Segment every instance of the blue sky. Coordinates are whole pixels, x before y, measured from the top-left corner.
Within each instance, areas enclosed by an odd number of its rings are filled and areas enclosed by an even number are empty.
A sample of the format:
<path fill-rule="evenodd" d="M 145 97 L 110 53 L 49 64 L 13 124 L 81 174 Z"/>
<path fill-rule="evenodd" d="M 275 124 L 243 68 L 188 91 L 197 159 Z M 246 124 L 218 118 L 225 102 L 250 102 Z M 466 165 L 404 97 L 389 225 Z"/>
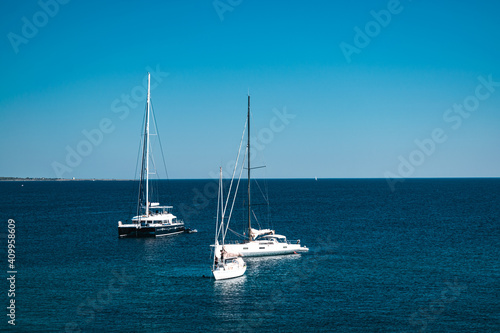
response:
<path fill-rule="evenodd" d="M 9 1 L 0 4 L 0 64 L 2 76 L 0 91 L 0 176 L 86 178 L 134 178 L 145 100 L 139 101 L 142 83 L 148 68 L 153 69 L 157 77 L 152 95 L 170 178 L 205 178 L 233 159 L 238 146 L 246 115 L 246 95 L 250 89 L 253 117 L 252 132 L 259 147 L 257 157 L 267 165 L 265 176 L 270 178 L 405 177 L 500 177 L 500 82 L 500 27 L 498 2 L 410 1 L 304 2 L 236 1 L 131 1 L 115 2 L 44 0 L 24 3 Z M 75 151 L 87 148 L 85 155 L 71 165 L 67 163 L 68 148 Z M 82 132 L 94 133 L 104 121 L 106 131 L 91 144 Z M 457 112 L 452 106 L 466 103 L 468 109 Z M 127 106 L 121 96 L 136 95 Z M 358 51 L 346 55 L 342 45 Z M 128 113 L 118 110 L 125 105 Z"/>

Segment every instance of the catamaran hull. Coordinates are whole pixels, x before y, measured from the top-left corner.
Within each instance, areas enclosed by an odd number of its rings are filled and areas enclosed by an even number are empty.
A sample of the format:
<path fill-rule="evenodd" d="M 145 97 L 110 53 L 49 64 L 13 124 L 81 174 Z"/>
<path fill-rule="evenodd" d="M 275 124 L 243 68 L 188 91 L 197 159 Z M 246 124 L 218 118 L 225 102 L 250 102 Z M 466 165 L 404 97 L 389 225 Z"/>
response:
<path fill-rule="evenodd" d="M 137 238 L 154 237 L 158 237 L 172 235 L 185 232 L 185 228 L 182 224 L 178 226 L 153 226 L 141 227 L 137 228 L 134 226 L 122 226 L 118 228 L 119 233 L 119 237 L 124 238 L 124 237 Z"/>

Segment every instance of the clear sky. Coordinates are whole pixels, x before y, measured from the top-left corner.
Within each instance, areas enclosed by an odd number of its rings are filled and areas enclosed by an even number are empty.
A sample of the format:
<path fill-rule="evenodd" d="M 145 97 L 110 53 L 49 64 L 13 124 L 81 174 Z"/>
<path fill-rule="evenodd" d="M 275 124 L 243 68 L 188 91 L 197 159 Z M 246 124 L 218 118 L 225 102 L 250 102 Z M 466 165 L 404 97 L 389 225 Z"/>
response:
<path fill-rule="evenodd" d="M 270 178 L 345 177 L 500 177 L 500 3 L 496 1 L 293 1 L 232 0 L 122 1 L 43 1 L 2 1 L 0 5 L 0 149 L 1 153 L 0 176 L 86 178 L 134 178 L 145 99 L 141 86 L 149 67 L 154 73 L 152 95 L 170 178 L 207 178 L 236 155 L 246 115 L 247 91 L 252 95 L 253 131 L 259 156 L 267 163 L 266 176 Z M 70 151 L 82 154 L 67 158 Z"/>

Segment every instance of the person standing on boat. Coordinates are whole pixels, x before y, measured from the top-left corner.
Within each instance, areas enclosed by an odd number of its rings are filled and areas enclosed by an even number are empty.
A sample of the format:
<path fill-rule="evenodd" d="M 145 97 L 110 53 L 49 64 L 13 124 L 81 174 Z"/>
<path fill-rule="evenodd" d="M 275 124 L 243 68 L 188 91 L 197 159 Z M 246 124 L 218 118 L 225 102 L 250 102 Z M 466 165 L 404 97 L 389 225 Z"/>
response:
<path fill-rule="evenodd" d="M 221 262 L 225 261 L 224 260 L 224 255 L 227 254 L 227 253 L 224 247 L 223 247 L 221 251 Z"/>

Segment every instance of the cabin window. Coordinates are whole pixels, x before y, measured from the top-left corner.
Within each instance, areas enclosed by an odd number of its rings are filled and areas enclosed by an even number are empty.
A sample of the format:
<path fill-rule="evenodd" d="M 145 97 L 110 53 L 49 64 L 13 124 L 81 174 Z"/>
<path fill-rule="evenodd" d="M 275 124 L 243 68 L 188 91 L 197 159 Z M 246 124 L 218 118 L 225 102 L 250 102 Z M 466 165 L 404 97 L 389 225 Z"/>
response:
<path fill-rule="evenodd" d="M 265 249 L 265 247 L 259 247 L 259 249 Z"/>
<path fill-rule="evenodd" d="M 248 250 L 248 247 L 243 247 L 244 250 Z"/>

